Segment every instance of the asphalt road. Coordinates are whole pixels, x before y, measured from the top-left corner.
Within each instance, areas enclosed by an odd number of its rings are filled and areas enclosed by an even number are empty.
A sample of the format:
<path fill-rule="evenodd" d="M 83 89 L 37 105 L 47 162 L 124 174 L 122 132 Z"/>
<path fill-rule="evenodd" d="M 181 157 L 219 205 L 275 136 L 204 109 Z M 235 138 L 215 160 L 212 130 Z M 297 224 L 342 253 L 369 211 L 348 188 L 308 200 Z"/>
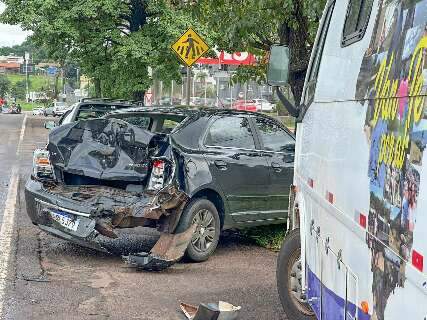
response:
<path fill-rule="evenodd" d="M 244 239 L 232 234 L 223 236 L 217 251 L 209 261 L 197 264 L 179 263 L 162 273 L 138 272 L 123 263 L 120 256 L 107 255 L 62 241 L 44 233 L 31 223 L 26 214 L 23 186 L 30 173 L 32 150 L 45 144 L 47 132 L 43 127 L 44 119 L 27 115 L 0 115 L 1 136 L 0 141 L 0 213 L 1 228 L 0 240 L 7 226 L 11 228 L 10 237 L 2 240 L 8 243 L 0 248 L 0 319 L 157 319 L 185 319 L 179 309 L 179 302 L 196 304 L 223 300 L 242 307 L 240 320 L 258 319 L 278 320 L 285 319 L 278 298 L 275 280 L 276 253 L 248 244 Z M 117 239 L 109 244 L 118 253 L 142 250 L 156 241 L 157 234 L 144 230 L 125 232 Z M 5 200 L 15 194 L 16 201 Z"/>

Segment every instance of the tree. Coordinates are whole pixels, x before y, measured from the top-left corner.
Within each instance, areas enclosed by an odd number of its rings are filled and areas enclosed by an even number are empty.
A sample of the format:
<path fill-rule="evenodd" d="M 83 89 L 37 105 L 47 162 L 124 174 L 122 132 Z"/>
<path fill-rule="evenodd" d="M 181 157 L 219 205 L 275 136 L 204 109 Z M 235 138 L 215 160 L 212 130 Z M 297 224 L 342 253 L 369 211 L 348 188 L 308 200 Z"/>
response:
<path fill-rule="evenodd" d="M 4 98 L 7 93 L 9 92 L 11 84 L 10 80 L 5 76 L 4 75 L 0 75 L 0 97 Z"/>
<path fill-rule="evenodd" d="M 26 97 L 26 82 L 25 80 L 21 80 L 21 81 L 16 82 L 12 87 L 10 92 L 12 96 L 18 99 L 25 99 Z M 29 81 L 29 85 L 30 87 L 30 83 Z"/>
<path fill-rule="evenodd" d="M 36 63 L 48 60 L 48 56 L 46 51 L 41 47 L 35 44 L 31 37 L 28 37 L 23 43 L 19 45 L 15 45 L 11 47 L 0 47 L 0 55 L 14 55 L 23 57 L 25 55 L 25 51 L 31 53 L 31 58 L 34 63 Z"/>
<path fill-rule="evenodd" d="M 326 0 L 248 0 L 244 1 L 226 0 L 221 1 L 199 0 L 190 2 L 184 5 L 190 8 L 194 17 L 206 26 L 212 33 L 214 42 L 220 50 L 225 50 L 230 52 L 241 51 L 247 51 L 262 57 L 267 55 L 272 44 L 289 45 L 292 54 L 291 58 L 290 85 L 296 101 L 300 101 L 306 72 L 319 21 L 325 5 Z M 239 68 L 238 75 L 241 82 L 253 77 L 259 81 L 265 79 L 266 67 L 266 59 L 262 59 L 257 66 Z"/>
<path fill-rule="evenodd" d="M 93 79 L 97 96 L 103 93 L 113 97 L 142 99 L 145 91 L 153 81 L 148 71 L 151 66 L 154 76 L 169 83 L 172 79 L 180 81 L 179 62 L 169 48 L 175 39 L 191 25 L 190 15 L 183 8 L 178 8 L 168 0 L 89 0 L 84 1 L 62 0 L 38 1 L 5 0 L 6 9 L 1 16 L 1 21 L 10 24 L 19 24 L 25 29 L 33 31 L 32 39 L 47 50 L 49 56 L 64 65 L 66 60 L 72 60 L 79 64 L 82 72 Z"/>

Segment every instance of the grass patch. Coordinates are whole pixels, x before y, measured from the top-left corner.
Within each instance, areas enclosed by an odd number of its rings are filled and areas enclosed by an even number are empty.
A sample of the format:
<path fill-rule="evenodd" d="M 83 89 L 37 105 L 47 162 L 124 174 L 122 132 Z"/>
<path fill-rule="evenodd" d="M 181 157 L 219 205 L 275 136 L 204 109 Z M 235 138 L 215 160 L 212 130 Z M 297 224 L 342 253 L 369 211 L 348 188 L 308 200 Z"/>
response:
<path fill-rule="evenodd" d="M 243 235 L 260 246 L 274 251 L 279 251 L 281 246 L 287 230 L 286 225 L 282 224 L 280 225 L 275 225 L 256 227 L 248 229 L 241 231 L 242 235 Z"/>
<path fill-rule="evenodd" d="M 18 102 L 21 106 L 23 111 L 32 111 L 33 109 L 33 108 L 41 106 L 39 105 L 41 104 L 28 103 L 24 101 L 19 101 L 18 99 L 17 104 Z"/>
<path fill-rule="evenodd" d="M 29 75 L 30 87 L 30 91 L 35 91 L 37 92 L 42 91 L 49 87 L 49 79 L 47 76 L 39 75 Z M 25 81 L 25 75 L 23 74 L 7 74 L 6 77 L 11 81 L 12 85 L 13 85 L 20 81 Z M 53 82 L 53 79 L 50 81 Z"/>

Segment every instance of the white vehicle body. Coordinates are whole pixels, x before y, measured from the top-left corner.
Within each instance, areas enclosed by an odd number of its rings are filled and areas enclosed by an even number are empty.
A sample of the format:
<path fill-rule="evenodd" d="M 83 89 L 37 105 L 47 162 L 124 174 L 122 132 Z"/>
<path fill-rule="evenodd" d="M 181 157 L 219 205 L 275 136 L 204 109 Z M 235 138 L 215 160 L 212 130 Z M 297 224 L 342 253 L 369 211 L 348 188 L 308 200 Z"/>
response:
<path fill-rule="evenodd" d="M 57 116 L 62 116 L 67 110 L 68 112 L 69 107 L 65 102 L 61 102 L 55 101 L 54 103 L 53 110 L 53 114 Z"/>
<path fill-rule="evenodd" d="M 294 211 L 293 219 L 300 229 L 303 276 L 302 283 L 308 301 L 318 319 L 425 320 L 427 315 L 427 248 L 427 100 L 427 0 L 376 0 L 352 1 L 359 4 L 372 2 L 367 11 L 357 16 L 366 18 L 366 23 L 353 34 L 346 37 L 346 21 L 356 14 L 349 6 L 352 0 L 330 0 L 327 4 L 311 59 L 302 100 L 303 109 L 300 122 L 297 127 L 297 136 L 294 181 L 298 211 Z"/>
<path fill-rule="evenodd" d="M 274 111 L 273 110 L 275 106 L 273 103 L 271 103 L 265 99 L 253 99 L 257 107 L 257 111 L 261 111 L 268 112 Z"/>
<path fill-rule="evenodd" d="M 32 112 L 33 115 L 43 115 L 44 113 L 44 108 L 42 107 L 36 107 L 38 108 L 34 108 Z"/>

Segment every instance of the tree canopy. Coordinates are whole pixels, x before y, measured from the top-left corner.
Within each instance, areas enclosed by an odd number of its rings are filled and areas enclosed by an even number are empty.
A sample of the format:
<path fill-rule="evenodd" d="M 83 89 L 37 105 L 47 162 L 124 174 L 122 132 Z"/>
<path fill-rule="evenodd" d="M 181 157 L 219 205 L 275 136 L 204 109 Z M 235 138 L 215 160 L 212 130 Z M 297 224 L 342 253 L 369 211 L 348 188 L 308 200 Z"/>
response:
<path fill-rule="evenodd" d="M 142 99 L 144 91 L 148 88 L 152 80 L 149 74 L 149 67 L 153 69 L 153 74 L 160 79 L 169 81 L 173 79 L 180 82 L 179 62 L 170 50 L 170 45 L 191 23 L 191 17 L 185 10 L 176 7 L 167 0 L 88 0 L 84 1 L 60 0 L 36 0 L 23 2 L 19 0 L 5 0 L 6 9 L 1 16 L 2 22 L 21 25 L 24 29 L 33 31 L 32 40 L 46 49 L 49 56 L 63 64 L 68 60 L 74 61 L 80 65 L 82 72 L 94 79 L 97 93 L 115 97 Z"/>
<path fill-rule="evenodd" d="M 227 0 L 216 1 L 206 0 L 189 1 L 171 0 L 88 0 L 84 1 L 64 0 L 3 0 L 6 8 L 0 18 L 2 23 L 19 24 L 25 29 L 32 31 L 31 44 L 43 47 L 48 56 L 63 65 L 70 63 L 79 65 L 83 72 L 94 80 L 97 96 L 102 94 L 114 97 L 143 99 L 144 91 L 151 85 L 152 77 L 149 72 L 150 67 L 154 77 L 161 80 L 169 81 L 174 80 L 180 82 L 179 61 L 170 50 L 170 46 L 188 27 L 193 26 L 208 42 L 211 46 L 231 52 L 240 51 L 248 51 L 263 57 L 268 53 L 271 44 L 276 43 L 289 45 L 292 51 L 290 83 L 295 97 L 300 98 L 306 70 L 318 23 L 326 0 L 247 0 L 243 1 Z M 255 67 L 240 68 L 237 76 L 244 80 L 250 78 L 265 79 L 265 59 Z"/>
<path fill-rule="evenodd" d="M 220 49 L 232 52 L 237 51 L 246 51 L 254 53 L 261 57 L 266 56 L 272 44 L 279 44 L 288 45 L 292 52 L 290 76 L 290 84 L 295 97 L 298 102 L 301 97 L 305 75 L 319 22 L 325 5 L 326 0 L 247 0 L 243 1 L 227 0 L 218 1 L 204 0 L 198 0 L 185 4 L 190 8 L 194 18 L 207 27 L 212 33 L 213 41 Z M 238 74 L 244 81 L 250 76 L 259 79 L 265 77 L 265 59 L 256 67 L 241 67 Z"/>

